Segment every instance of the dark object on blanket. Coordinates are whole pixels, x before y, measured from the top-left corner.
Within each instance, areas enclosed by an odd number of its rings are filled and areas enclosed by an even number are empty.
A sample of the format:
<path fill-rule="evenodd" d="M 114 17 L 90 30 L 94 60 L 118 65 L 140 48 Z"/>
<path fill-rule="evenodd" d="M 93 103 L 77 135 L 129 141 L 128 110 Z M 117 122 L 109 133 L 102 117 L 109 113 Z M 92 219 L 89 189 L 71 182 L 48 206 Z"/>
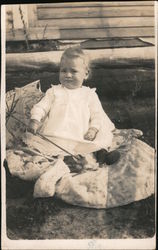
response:
<path fill-rule="evenodd" d="M 77 165 L 76 162 L 72 156 L 65 156 L 64 159 L 65 164 L 68 165 L 69 168 L 71 173 L 75 172 L 76 173 L 80 172 L 82 170 L 82 166 L 81 165 Z"/>
<path fill-rule="evenodd" d="M 84 157 L 83 157 L 79 155 L 77 156 L 76 157 L 76 158 L 71 157 L 73 156 L 66 156 L 64 157 L 64 161 L 68 166 L 70 170 L 71 173 L 80 173 L 83 169 L 84 165 L 87 163 Z M 79 158 L 78 159 L 78 160 L 75 159 Z"/>
<path fill-rule="evenodd" d="M 116 150 L 109 152 L 104 149 L 102 149 L 96 152 L 95 153 L 96 158 L 98 163 L 101 164 L 107 163 L 105 164 L 110 165 L 111 165 L 115 163 L 119 160 L 120 156 L 120 153 Z"/>

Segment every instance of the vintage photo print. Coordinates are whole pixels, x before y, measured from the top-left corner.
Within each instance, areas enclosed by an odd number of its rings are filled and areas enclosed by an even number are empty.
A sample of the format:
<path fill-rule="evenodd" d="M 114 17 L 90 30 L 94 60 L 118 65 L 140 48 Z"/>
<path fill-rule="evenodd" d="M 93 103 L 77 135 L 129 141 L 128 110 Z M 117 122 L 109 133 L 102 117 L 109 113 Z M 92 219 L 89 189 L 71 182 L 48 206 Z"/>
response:
<path fill-rule="evenodd" d="M 1 63 L 2 67 L 1 90 L 1 169 L 2 196 L 1 205 L 2 210 L 1 219 L 2 223 L 1 234 L 2 249 L 145 249 L 156 249 L 156 221 L 155 217 L 156 209 L 155 201 L 157 181 L 156 176 L 157 128 L 157 18 L 158 6 L 156 1 L 145 1 L 61 1 L 6 4 L 1 6 L 1 32 L 2 52 Z"/>

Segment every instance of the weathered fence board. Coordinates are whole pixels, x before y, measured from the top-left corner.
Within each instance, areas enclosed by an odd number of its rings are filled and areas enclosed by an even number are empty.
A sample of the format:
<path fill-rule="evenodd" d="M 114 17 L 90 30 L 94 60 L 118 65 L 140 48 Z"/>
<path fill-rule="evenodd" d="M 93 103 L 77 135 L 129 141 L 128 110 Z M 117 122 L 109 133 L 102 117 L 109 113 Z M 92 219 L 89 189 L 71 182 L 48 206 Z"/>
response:
<path fill-rule="evenodd" d="M 66 2 L 38 4 L 14 5 L 12 7 L 13 15 L 13 24 L 8 26 L 6 38 L 7 41 L 25 41 L 28 43 L 29 40 L 73 40 L 90 39 L 94 38 L 99 39 L 106 39 L 121 38 L 148 37 L 155 37 L 154 26 L 154 1 L 100 1 L 90 2 Z M 22 11 L 20 15 L 18 12 L 20 6 Z M 17 20 L 14 20 L 17 12 L 18 14 Z M 27 14 L 22 17 L 24 11 Z M 28 24 L 24 27 L 23 23 Z M 17 22 L 18 26 L 14 26 Z"/>
<path fill-rule="evenodd" d="M 74 3 L 69 2 L 61 3 L 63 2 L 58 3 L 54 3 L 50 4 L 50 3 L 46 5 L 47 4 L 38 4 L 38 7 L 41 8 L 45 8 L 49 7 L 56 8 L 63 7 L 67 8 L 73 7 L 71 8 L 82 7 L 91 7 L 91 6 L 95 7 L 106 6 L 104 7 L 111 6 L 115 7 L 122 6 L 149 6 L 154 5 L 154 1 L 150 0 L 152 1 L 109 1 L 87 2 L 72 2 Z"/>
<path fill-rule="evenodd" d="M 154 26 L 154 18 L 152 17 L 134 17 L 136 18 L 130 17 L 123 17 L 109 18 L 103 17 L 105 18 L 81 18 L 75 19 L 77 18 L 67 19 L 66 18 L 60 19 L 52 19 L 48 21 L 49 20 L 38 20 L 38 26 L 41 27 L 47 26 L 48 27 L 57 27 L 62 29 L 82 28 L 103 28 L 112 27 L 110 28 L 117 27 L 143 27 Z"/>
<path fill-rule="evenodd" d="M 39 20 L 51 19 L 60 18 L 83 18 L 88 17 L 86 18 L 94 17 L 92 18 L 99 17 L 108 17 L 129 16 L 135 17 L 138 16 L 154 16 L 154 10 L 153 6 L 127 6 L 129 7 L 124 6 L 119 8 L 113 7 L 97 7 L 99 8 L 93 7 L 83 7 L 75 9 L 73 8 L 61 8 L 59 4 L 59 8 L 38 8 L 37 11 L 37 15 Z"/>
<path fill-rule="evenodd" d="M 110 29 L 112 28 L 96 29 L 66 29 L 68 30 L 49 27 L 45 30 L 45 28 L 42 27 L 38 28 L 29 28 L 28 31 L 28 36 L 30 40 L 34 40 L 55 39 L 81 39 L 98 38 L 102 38 L 123 37 L 153 37 L 154 35 L 154 28 L 152 27 L 133 28 L 132 26 L 129 30 L 129 28 L 116 28 Z M 16 30 L 14 35 L 14 37 L 12 32 L 10 30 L 8 33 L 8 38 L 10 41 L 13 36 L 15 40 L 24 40 L 25 38 L 23 30 Z"/>

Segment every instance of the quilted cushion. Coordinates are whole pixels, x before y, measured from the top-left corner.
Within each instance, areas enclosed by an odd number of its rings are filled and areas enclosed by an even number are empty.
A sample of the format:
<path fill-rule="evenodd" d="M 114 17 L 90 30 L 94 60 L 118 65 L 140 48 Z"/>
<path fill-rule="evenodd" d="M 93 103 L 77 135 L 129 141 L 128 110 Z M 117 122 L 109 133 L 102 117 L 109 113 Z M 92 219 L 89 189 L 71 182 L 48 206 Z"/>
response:
<path fill-rule="evenodd" d="M 7 148 L 11 148 L 14 144 L 14 147 L 19 144 L 22 136 L 24 132 L 25 132 L 30 120 L 30 111 L 35 103 L 36 103 L 43 97 L 44 93 L 41 92 L 40 87 L 40 80 L 33 82 L 21 88 L 16 88 L 6 93 L 6 101 L 7 105 L 6 110 L 7 114 L 6 115 L 6 140 Z M 10 111 L 11 111 L 12 116 L 9 115 Z"/>

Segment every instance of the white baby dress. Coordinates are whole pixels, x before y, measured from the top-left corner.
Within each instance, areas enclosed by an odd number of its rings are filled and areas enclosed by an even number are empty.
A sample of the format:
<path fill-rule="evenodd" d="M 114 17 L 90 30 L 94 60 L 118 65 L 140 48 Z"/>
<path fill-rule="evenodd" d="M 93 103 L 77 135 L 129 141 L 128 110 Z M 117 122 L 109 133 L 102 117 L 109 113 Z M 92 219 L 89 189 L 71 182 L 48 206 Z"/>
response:
<path fill-rule="evenodd" d="M 57 144 L 74 154 L 89 153 L 104 148 L 107 150 L 111 146 L 112 140 L 112 130 L 114 130 L 114 124 L 110 120 L 104 111 L 97 95 L 95 92 L 95 89 L 91 89 L 88 87 L 83 86 L 80 88 L 70 90 L 60 85 L 54 86 L 47 91 L 45 96 L 40 102 L 35 105 L 31 111 L 31 118 L 39 121 L 46 116 L 46 118 L 40 130 L 42 134 Z M 84 139 L 84 135 L 88 132 L 89 127 L 94 127 L 99 130 L 96 137 L 94 141 L 88 141 Z M 48 147 L 50 152 L 51 149 L 53 154 L 58 154 L 62 152 L 50 144 L 46 145 L 46 142 L 43 150 L 45 151 Z M 27 135 L 27 145 L 29 142 L 35 144 L 39 138 L 34 137 L 33 140 L 31 135 Z"/>

